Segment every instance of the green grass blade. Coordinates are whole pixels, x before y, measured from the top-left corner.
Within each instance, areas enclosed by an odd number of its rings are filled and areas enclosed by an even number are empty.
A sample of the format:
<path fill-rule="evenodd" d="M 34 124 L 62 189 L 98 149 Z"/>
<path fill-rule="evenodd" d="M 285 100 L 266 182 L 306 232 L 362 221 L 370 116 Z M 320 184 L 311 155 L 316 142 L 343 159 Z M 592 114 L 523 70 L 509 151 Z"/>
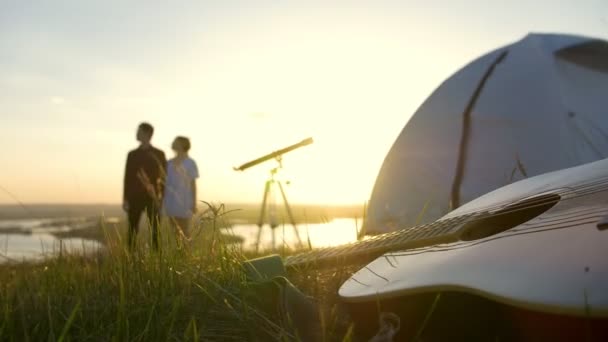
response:
<path fill-rule="evenodd" d="M 78 311 L 79 311 L 81 303 L 82 302 L 78 301 L 71 313 L 66 323 L 63 328 L 60 336 L 58 340 L 56 341 L 61 342 L 65 341 L 66 338 L 70 328 L 73 323 L 74 320 Z"/>

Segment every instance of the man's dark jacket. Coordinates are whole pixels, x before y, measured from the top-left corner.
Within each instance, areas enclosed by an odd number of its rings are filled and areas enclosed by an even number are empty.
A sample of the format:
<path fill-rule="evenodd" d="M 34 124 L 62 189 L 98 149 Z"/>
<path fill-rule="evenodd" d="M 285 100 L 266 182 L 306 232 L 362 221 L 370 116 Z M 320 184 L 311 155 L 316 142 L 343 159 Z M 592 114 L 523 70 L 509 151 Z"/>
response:
<path fill-rule="evenodd" d="M 164 152 L 151 146 L 146 148 L 141 147 L 129 152 L 126 165 L 124 183 L 124 197 L 129 203 L 146 202 L 153 200 L 159 201 L 164 193 L 166 170 L 167 163 Z"/>

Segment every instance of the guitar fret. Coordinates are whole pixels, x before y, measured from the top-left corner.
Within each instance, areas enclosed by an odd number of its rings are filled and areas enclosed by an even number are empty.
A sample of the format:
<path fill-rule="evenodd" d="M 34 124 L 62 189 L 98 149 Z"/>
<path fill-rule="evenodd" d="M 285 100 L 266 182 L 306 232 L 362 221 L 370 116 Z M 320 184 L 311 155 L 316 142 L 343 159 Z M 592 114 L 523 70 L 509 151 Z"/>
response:
<path fill-rule="evenodd" d="M 323 248 L 288 257 L 285 263 L 286 267 L 291 267 L 306 264 L 320 264 L 328 262 L 336 262 L 340 261 L 347 262 L 351 259 L 356 259 L 361 257 L 372 256 L 397 249 L 405 249 L 422 247 L 428 245 L 456 240 L 456 234 L 468 220 L 472 218 L 475 214 L 470 213 L 463 215 L 429 223 L 406 228 L 392 232 L 374 236 L 370 238 L 342 246 L 330 248 Z"/>

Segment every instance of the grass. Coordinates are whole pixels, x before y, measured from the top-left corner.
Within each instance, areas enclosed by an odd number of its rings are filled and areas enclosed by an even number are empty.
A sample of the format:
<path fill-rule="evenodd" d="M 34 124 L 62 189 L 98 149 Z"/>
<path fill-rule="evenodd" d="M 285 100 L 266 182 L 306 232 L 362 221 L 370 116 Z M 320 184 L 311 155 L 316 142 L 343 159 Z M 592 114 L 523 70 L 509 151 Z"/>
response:
<path fill-rule="evenodd" d="M 132 254 L 125 249 L 123 226 L 104 227 L 105 249 L 89 256 L 65 255 L 39 263 L 7 264 L 0 266 L 0 341 L 7 341 L 200 341 L 238 341 L 297 340 L 297 334 L 289 317 L 267 305 L 262 305 L 251 283 L 247 282 L 240 266 L 242 261 L 255 255 L 245 254 L 237 247 L 224 242 L 216 227 L 222 226 L 223 212 L 217 207 L 210 218 L 198 227 L 207 234 L 197 234 L 190 249 L 178 249 L 171 233 L 162 235 L 161 252 L 155 252 L 148 247 L 149 234 L 140 233 L 138 249 Z M 299 273 L 290 278 L 302 291 L 319 299 L 322 341 L 349 340 L 350 324 L 340 317 L 336 297 L 337 287 L 346 274 L 328 278 L 319 271 L 309 270 L 305 274 Z M 160 230 L 168 233 L 167 226 Z"/>

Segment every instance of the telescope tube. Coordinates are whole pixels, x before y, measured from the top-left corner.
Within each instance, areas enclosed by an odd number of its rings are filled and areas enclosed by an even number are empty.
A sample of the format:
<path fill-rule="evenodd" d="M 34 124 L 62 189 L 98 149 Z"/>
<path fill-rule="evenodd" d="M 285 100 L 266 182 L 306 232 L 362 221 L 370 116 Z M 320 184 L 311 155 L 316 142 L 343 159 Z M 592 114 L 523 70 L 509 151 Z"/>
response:
<path fill-rule="evenodd" d="M 269 160 L 274 159 L 282 155 L 292 151 L 301 147 L 309 145 L 313 143 L 313 138 L 307 138 L 298 143 L 284 148 L 273 152 L 264 156 L 246 163 L 238 167 L 233 168 L 236 171 L 243 171 L 249 168 Z"/>

